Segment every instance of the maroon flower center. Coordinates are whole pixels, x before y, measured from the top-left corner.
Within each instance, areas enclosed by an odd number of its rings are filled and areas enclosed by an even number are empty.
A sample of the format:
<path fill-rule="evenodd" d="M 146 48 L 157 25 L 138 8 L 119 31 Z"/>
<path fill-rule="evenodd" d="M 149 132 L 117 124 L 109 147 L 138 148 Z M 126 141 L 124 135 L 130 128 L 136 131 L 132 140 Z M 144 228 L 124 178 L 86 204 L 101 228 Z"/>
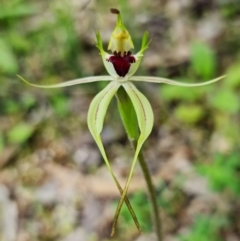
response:
<path fill-rule="evenodd" d="M 123 56 L 121 56 L 121 52 L 118 52 L 118 53 L 115 51 L 112 56 L 108 59 L 106 60 L 112 63 L 116 72 L 119 76 L 124 77 L 128 72 L 130 68 L 131 64 L 135 62 L 135 58 L 132 56 L 130 51 L 126 52 L 125 51 Z"/>

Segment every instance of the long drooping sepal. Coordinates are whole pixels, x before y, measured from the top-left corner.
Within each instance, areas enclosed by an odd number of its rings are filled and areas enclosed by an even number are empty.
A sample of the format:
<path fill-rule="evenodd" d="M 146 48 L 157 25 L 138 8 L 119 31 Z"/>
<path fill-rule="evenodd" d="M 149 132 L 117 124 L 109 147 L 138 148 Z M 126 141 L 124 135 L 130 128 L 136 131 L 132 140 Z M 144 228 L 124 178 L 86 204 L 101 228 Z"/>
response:
<path fill-rule="evenodd" d="M 120 86 L 117 82 L 113 81 L 99 93 L 97 95 L 92 101 L 89 108 L 88 115 L 88 126 L 91 133 L 98 146 L 100 151 L 109 171 L 115 182 L 118 188 L 121 195 L 123 194 L 123 189 L 122 189 L 113 172 L 107 157 L 101 138 L 100 134 L 103 128 L 103 124 L 105 115 L 110 102 L 114 95 L 117 91 Z M 141 229 L 139 223 L 132 207 L 127 197 L 125 197 L 125 202 L 139 231 L 141 231 Z"/>
<path fill-rule="evenodd" d="M 217 78 L 213 79 L 212 80 L 200 83 L 184 83 L 180 82 L 165 78 L 158 77 L 146 76 L 133 76 L 128 79 L 131 81 L 140 81 L 156 83 L 164 83 L 172 85 L 187 87 L 195 87 L 202 86 L 206 85 L 211 84 L 218 81 L 222 79 L 227 76 L 224 75 Z"/>
<path fill-rule="evenodd" d="M 116 81 L 112 81 L 99 93 L 95 96 L 90 105 L 88 115 L 88 126 L 92 135 L 93 135 L 94 138 L 101 135 L 100 134 L 103 128 L 103 124 L 105 115 L 110 102 L 116 92 L 120 86 Z"/>
<path fill-rule="evenodd" d="M 92 82 L 101 81 L 110 81 L 114 79 L 112 77 L 108 75 L 109 76 L 96 76 L 81 78 L 72 80 L 57 84 L 51 85 L 41 85 L 33 84 L 29 82 L 21 76 L 19 75 L 17 75 L 22 81 L 29 85 L 40 88 L 58 88 L 70 86 Z"/>
<path fill-rule="evenodd" d="M 140 131 L 140 135 L 138 140 L 135 154 L 133 160 L 129 176 L 127 181 L 122 195 L 120 200 L 115 214 L 114 221 L 111 234 L 112 235 L 114 234 L 117 222 L 125 197 L 126 196 L 133 173 L 135 165 L 136 164 L 139 153 L 144 142 L 151 132 L 153 125 L 154 118 L 152 109 L 150 104 L 146 97 L 140 92 L 138 90 L 131 82 L 126 82 L 128 83 L 123 83 L 122 85 L 126 91 L 130 98 L 133 104 L 134 108 L 136 112 L 138 123 Z"/>

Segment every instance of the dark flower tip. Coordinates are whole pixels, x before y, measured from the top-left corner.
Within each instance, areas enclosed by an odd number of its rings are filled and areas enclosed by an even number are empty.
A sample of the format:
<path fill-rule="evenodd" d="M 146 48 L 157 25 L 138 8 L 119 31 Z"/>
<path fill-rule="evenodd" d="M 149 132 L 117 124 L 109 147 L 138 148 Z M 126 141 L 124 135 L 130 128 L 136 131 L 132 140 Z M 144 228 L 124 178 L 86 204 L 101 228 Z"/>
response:
<path fill-rule="evenodd" d="M 120 14 L 120 11 L 118 9 L 112 8 L 110 10 L 111 13 L 116 14 Z"/>

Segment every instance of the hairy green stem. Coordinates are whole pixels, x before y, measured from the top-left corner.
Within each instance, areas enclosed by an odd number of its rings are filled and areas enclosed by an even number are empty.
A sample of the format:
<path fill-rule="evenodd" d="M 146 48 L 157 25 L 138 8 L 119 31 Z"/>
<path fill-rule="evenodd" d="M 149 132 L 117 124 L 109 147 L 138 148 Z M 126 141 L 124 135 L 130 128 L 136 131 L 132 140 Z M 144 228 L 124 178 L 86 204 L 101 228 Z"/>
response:
<path fill-rule="evenodd" d="M 128 138 L 133 148 L 136 150 L 137 141 L 139 136 L 138 124 L 136 116 L 135 111 L 132 104 L 130 99 L 123 88 L 120 88 L 116 94 L 119 112 L 125 129 L 128 136 Z M 141 168 L 142 169 L 147 186 L 149 194 L 149 198 L 151 202 L 153 211 L 153 220 L 158 241 L 162 241 L 163 240 L 162 229 L 162 224 L 161 222 L 159 209 L 157 203 L 156 195 L 152 181 L 151 176 L 144 157 L 141 151 L 140 152 L 138 158 Z"/>

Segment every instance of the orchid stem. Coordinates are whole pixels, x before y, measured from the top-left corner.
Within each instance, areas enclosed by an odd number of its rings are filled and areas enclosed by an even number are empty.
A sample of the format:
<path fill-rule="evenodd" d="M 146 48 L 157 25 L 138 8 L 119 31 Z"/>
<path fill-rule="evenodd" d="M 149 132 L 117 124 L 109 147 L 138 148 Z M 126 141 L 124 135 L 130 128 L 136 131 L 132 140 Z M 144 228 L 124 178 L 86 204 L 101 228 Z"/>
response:
<path fill-rule="evenodd" d="M 130 99 L 124 89 L 120 87 L 116 94 L 119 112 L 125 129 L 128 136 L 128 138 L 133 148 L 136 149 L 137 142 L 139 135 L 138 124 L 134 108 Z M 140 150 L 138 158 L 141 168 L 142 169 L 147 186 L 149 194 L 149 198 L 151 202 L 153 211 L 153 220 L 158 241 L 162 241 L 163 240 L 162 229 L 162 225 L 160 217 L 160 212 L 157 203 L 156 195 L 151 177 L 150 172 L 147 165 L 144 157 L 141 151 Z"/>
<path fill-rule="evenodd" d="M 149 169 L 146 162 L 144 157 L 141 151 L 140 152 L 138 158 L 143 174 L 147 185 L 149 196 L 149 198 L 151 202 L 153 211 L 153 216 L 155 227 L 155 231 L 157 236 L 157 240 L 160 241 L 164 240 L 163 239 L 162 230 L 162 225 L 161 221 L 159 207 L 158 209 L 156 194 L 152 180 Z M 135 140 L 132 144 L 135 150 L 136 146 L 136 142 Z"/>

